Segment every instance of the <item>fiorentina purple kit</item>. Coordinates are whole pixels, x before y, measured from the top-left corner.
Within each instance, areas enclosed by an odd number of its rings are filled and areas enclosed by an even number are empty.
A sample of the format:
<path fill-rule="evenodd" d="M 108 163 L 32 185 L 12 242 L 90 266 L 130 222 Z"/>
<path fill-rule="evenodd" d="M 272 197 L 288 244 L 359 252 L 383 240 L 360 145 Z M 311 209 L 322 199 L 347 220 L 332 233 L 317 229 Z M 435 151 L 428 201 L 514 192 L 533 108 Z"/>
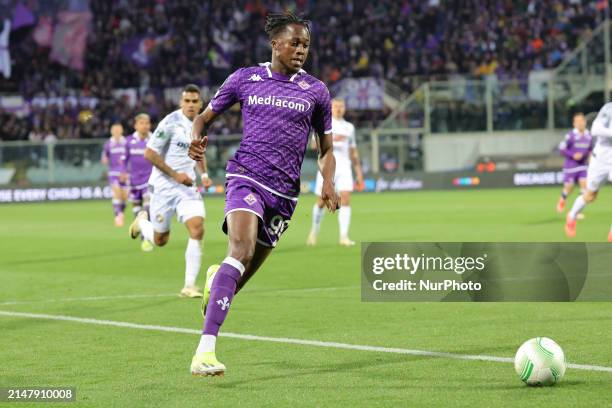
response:
<path fill-rule="evenodd" d="M 565 158 L 563 169 L 564 175 L 564 183 L 576 183 L 581 179 L 586 179 L 589 156 L 594 146 L 594 140 L 588 129 L 581 134 L 576 128 L 566 134 L 565 140 L 560 143 L 559 148 L 560 152 Z M 577 153 L 581 153 L 583 158 L 576 160 L 572 157 Z"/>
<path fill-rule="evenodd" d="M 113 186 L 117 185 L 118 186 L 124 187 L 128 184 L 119 180 L 119 175 L 125 172 L 126 139 L 122 136 L 117 142 L 112 138 L 105 143 L 103 149 L 103 153 L 108 159 L 108 177 L 109 185 Z"/>
<path fill-rule="evenodd" d="M 271 72 L 270 63 L 257 66 L 239 69 L 229 76 L 211 101 L 209 106 L 216 113 L 220 114 L 236 103 L 240 103 L 243 120 L 243 137 L 236 153 L 228 162 L 226 170 L 226 200 L 225 215 L 237 210 L 251 211 L 261 219 L 258 241 L 262 244 L 273 247 L 286 228 L 295 208 L 300 190 L 300 171 L 312 129 L 318 134 L 331 133 L 331 108 L 329 92 L 322 82 L 302 70 L 290 77 Z M 224 222 L 224 232 L 228 228 Z"/>
<path fill-rule="evenodd" d="M 129 175 L 130 181 L 130 201 L 141 202 L 148 193 L 148 181 L 152 171 L 152 164 L 144 158 L 144 152 L 146 148 L 149 137 L 148 135 L 145 139 L 141 139 L 136 132 L 127 138 L 126 143 L 126 148 L 125 165 Z"/>

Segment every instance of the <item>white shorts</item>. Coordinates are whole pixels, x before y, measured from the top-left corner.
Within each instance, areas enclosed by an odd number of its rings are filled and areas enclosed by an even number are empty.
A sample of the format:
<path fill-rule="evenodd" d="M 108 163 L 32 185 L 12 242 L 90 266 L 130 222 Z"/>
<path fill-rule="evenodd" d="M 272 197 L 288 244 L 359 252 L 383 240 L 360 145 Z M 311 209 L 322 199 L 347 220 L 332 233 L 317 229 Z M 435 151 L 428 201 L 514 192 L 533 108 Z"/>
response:
<path fill-rule="evenodd" d="M 345 191 L 352 192 L 354 188 L 354 182 L 352 172 L 350 166 L 348 168 L 342 167 L 336 168 L 336 172 L 334 178 L 334 182 L 336 191 L 340 192 Z M 323 179 L 322 174 L 318 171 L 316 180 L 315 191 L 316 195 L 321 196 L 322 190 Z"/>
<path fill-rule="evenodd" d="M 151 194 L 150 209 L 150 219 L 156 232 L 160 233 L 169 232 L 172 217 L 175 213 L 179 222 L 183 223 L 194 217 L 205 217 L 205 207 L 201 195 L 195 189 L 184 186 L 181 186 L 169 191 L 165 191 Z"/>
<path fill-rule="evenodd" d="M 594 157 L 592 157 L 587 170 L 587 190 L 594 192 L 598 191 L 603 184 L 609 179 L 612 179 L 612 164 L 608 163 L 602 163 Z"/>

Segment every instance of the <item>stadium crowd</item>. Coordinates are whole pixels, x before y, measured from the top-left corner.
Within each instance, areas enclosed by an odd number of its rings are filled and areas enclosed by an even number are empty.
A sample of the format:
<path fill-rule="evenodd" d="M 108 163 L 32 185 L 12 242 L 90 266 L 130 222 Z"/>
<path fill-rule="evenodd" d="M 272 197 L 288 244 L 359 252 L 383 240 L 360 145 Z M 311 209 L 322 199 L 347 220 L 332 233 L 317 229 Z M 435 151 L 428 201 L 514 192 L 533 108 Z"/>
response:
<path fill-rule="evenodd" d="M 0 91 L 21 93 L 27 101 L 41 95 L 64 98 L 69 91 L 97 99 L 96 107 L 72 104 L 69 109 L 51 104 L 34 108 L 23 119 L 0 110 L 0 138 L 19 139 L 72 138 L 100 137 L 106 134 L 110 123 L 118 120 L 127 124 L 136 112 L 146 111 L 156 121 L 175 106 L 163 96 L 163 89 L 193 82 L 212 89 L 237 67 L 251 65 L 268 59 L 268 41 L 262 29 L 264 17 L 268 10 L 287 8 L 307 15 L 312 21 L 313 38 L 310 58 L 305 68 L 330 85 L 344 78 L 372 76 L 392 81 L 408 94 L 424 80 L 459 75 L 478 77 L 495 75 L 499 78 L 525 78 L 529 71 L 554 67 L 587 34 L 603 19 L 606 11 L 603 2 L 594 0 L 465 0 L 449 2 L 380 0 L 376 2 L 357 0 L 342 2 L 236 0 L 232 1 L 160 0 L 153 2 L 142 0 L 90 0 L 89 5 L 93 20 L 88 37 L 83 70 L 71 69 L 51 61 L 48 49 L 37 44 L 29 33 L 23 30 L 9 46 L 14 68 L 12 78 L 0 80 Z M 222 134 L 240 131 L 240 118 L 237 112 L 217 126 Z M 111 91 L 118 88 L 137 88 L 139 93 L 138 101 L 131 105 Z M 382 117 L 380 113 L 366 112 L 348 118 L 371 125 Z"/>

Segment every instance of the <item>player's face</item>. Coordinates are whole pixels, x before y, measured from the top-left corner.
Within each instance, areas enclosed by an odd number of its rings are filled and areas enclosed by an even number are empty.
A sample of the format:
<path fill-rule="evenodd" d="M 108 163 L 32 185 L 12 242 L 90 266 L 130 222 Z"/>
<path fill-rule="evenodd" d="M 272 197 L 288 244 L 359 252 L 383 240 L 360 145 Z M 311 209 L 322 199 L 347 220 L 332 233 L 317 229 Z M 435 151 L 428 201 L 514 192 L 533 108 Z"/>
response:
<path fill-rule="evenodd" d="M 297 24 L 293 24 L 286 27 L 284 31 L 277 35 L 271 42 L 273 51 L 273 55 L 288 71 L 293 73 L 297 72 L 301 69 L 307 58 L 309 49 L 310 39 L 309 31 L 304 26 Z"/>
<path fill-rule="evenodd" d="M 122 125 L 118 124 L 114 124 L 116 125 L 112 125 L 110 130 L 112 138 L 118 138 L 122 136 L 123 134 L 123 129 Z"/>
<path fill-rule="evenodd" d="M 332 113 L 333 117 L 337 118 L 341 118 L 344 116 L 345 112 L 345 105 L 344 101 L 334 100 L 332 102 Z"/>
<path fill-rule="evenodd" d="M 582 115 L 578 115 L 574 117 L 573 122 L 573 126 L 581 132 L 583 132 L 585 130 L 586 126 L 586 120 L 584 116 Z"/>
<path fill-rule="evenodd" d="M 183 112 L 190 120 L 194 119 L 201 109 L 202 105 L 202 102 L 198 93 L 194 92 L 183 92 L 181 99 L 180 106 Z"/>
<path fill-rule="evenodd" d="M 144 118 L 141 118 L 136 121 L 134 126 L 137 133 L 141 135 L 147 135 L 150 131 L 151 126 L 150 119 L 146 117 L 142 117 Z"/>

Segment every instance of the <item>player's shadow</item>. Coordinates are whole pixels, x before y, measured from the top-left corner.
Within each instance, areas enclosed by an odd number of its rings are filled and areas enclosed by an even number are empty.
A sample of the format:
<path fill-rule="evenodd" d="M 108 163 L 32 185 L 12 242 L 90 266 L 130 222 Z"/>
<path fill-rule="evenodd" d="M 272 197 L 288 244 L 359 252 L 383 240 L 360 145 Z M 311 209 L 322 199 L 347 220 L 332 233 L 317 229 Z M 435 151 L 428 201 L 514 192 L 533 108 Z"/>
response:
<path fill-rule="evenodd" d="M 513 384 L 493 385 L 487 385 L 487 389 L 506 390 L 513 390 L 521 392 L 537 392 L 537 390 L 547 389 L 550 387 L 538 386 L 527 386 L 519 381 Z M 564 388 L 583 387 L 587 384 L 587 381 L 577 380 L 563 380 L 563 378 L 560 382 L 554 385 L 554 388 Z M 462 388 L 482 388 L 482 385 L 478 385 L 477 387 L 466 385 Z M 593 387 L 592 381 L 589 381 L 588 384 Z"/>
<path fill-rule="evenodd" d="M 372 359 L 333 364 L 327 364 L 323 362 L 318 365 L 305 366 L 303 363 L 297 363 L 293 360 L 289 361 L 272 361 L 249 364 L 250 367 L 263 366 L 277 367 L 284 370 L 291 369 L 296 370 L 290 374 L 286 373 L 280 375 L 255 377 L 251 376 L 246 380 L 240 381 L 232 381 L 215 384 L 211 382 L 211 386 L 221 388 L 235 388 L 241 386 L 251 386 L 255 383 L 271 381 L 279 379 L 286 379 L 290 377 L 294 378 L 304 376 L 325 374 L 328 373 L 336 374 L 344 371 L 352 371 L 395 364 L 404 364 L 409 361 L 414 361 L 431 358 L 427 356 L 377 356 L 379 357 L 372 356 Z"/>
<path fill-rule="evenodd" d="M 531 222 L 526 222 L 525 225 L 532 225 L 530 226 L 538 225 L 542 225 L 558 223 L 561 225 L 564 223 L 564 218 L 556 217 L 552 217 L 552 218 L 530 221 Z"/>
<path fill-rule="evenodd" d="M 0 263 L 3 266 L 24 265 L 42 263 L 58 263 L 75 260 L 86 259 L 90 260 L 92 259 L 108 257 L 115 257 L 118 255 L 135 253 L 133 249 L 130 250 L 120 251 L 107 252 L 95 254 L 83 254 L 79 255 L 45 258 L 26 259 Z"/>

